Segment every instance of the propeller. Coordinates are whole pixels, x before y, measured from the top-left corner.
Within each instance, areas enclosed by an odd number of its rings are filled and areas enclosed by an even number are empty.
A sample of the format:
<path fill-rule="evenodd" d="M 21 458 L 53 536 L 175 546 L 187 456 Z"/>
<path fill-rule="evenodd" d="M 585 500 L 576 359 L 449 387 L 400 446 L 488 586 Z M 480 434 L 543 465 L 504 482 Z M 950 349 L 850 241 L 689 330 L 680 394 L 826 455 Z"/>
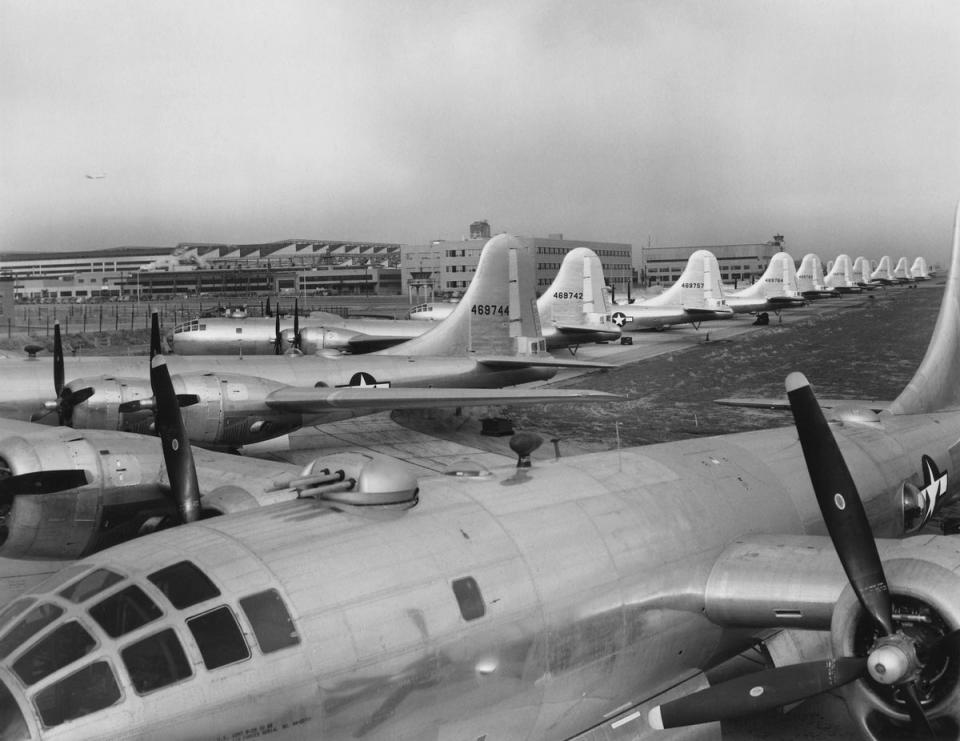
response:
<path fill-rule="evenodd" d="M 164 458 L 173 496 L 176 501 L 181 521 L 187 523 L 197 520 L 200 514 L 200 495 L 195 465 L 189 440 L 183 422 L 178 402 L 164 357 L 158 354 L 150 360 L 150 377 L 154 398 L 156 430 L 161 440 Z"/>
<path fill-rule="evenodd" d="M 163 354 L 162 351 L 160 330 L 159 323 L 159 316 L 157 312 L 153 312 L 151 320 L 150 353 L 150 358 Z"/>
<path fill-rule="evenodd" d="M 119 413 L 132 413 L 144 410 L 156 408 L 155 398 L 148 398 L 138 399 L 118 404 Z M 150 346 L 150 359 L 162 354 L 158 313 L 154 312 L 152 316 Z M 198 394 L 175 394 L 178 406 L 182 408 L 198 404 L 200 400 Z"/>
<path fill-rule="evenodd" d="M 960 653 L 960 629 L 950 632 L 927 645 L 923 635 L 914 637 L 896 628 L 887 581 L 864 507 L 846 463 L 806 377 L 794 372 L 786 378 L 786 388 L 810 478 L 829 534 L 856 597 L 874 625 L 876 637 L 866 657 L 850 657 L 778 667 L 735 679 L 654 708 L 647 716 L 652 727 L 662 729 L 733 718 L 803 700 L 868 675 L 879 683 L 894 687 L 905 704 L 915 730 L 932 738 L 938 737 L 924 709 L 918 688 L 924 667 L 942 665 L 945 658 Z"/>
<path fill-rule="evenodd" d="M 265 316 L 270 317 L 268 316 L 273 316 L 270 297 L 268 296 L 266 300 L 265 312 Z"/>
<path fill-rule="evenodd" d="M 278 312 L 275 318 L 275 328 L 274 345 L 275 355 L 279 355 L 282 354 L 282 341 L 280 323 L 280 316 Z"/>
<path fill-rule="evenodd" d="M 294 334 L 292 347 L 295 351 L 300 351 L 301 345 L 299 322 L 298 298 L 295 298 L 294 321 L 294 328 L 293 326 Z"/>
<path fill-rule="evenodd" d="M 35 419 L 40 419 L 50 412 L 55 410 L 58 415 L 58 424 L 62 426 L 71 426 L 73 409 L 94 394 L 94 389 L 90 387 L 84 387 L 77 389 L 65 384 L 65 373 L 63 347 L 59 322 L 54 323 L 53 363 L 54 385 L 56 396 L 55 401 L 47 402 L 44 405 L 47 411 Z"/>

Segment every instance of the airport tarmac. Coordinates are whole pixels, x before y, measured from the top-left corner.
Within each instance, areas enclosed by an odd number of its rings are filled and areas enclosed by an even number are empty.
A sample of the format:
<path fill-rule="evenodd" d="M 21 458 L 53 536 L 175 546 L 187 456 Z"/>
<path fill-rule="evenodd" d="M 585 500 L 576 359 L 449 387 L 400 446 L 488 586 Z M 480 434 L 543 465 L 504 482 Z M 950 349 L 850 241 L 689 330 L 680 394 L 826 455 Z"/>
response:
<path fill-rule="evenodd" d="M 552 459 L 557 451 L 549 442 L 557 425 L 539 426 L 536 422 L 571 415 L 557 406 L 537 405 L 528 408 L 476 408 L 457 415 L 451 410 L 435 410 L 419 413 L 382 413 L 302 429 L 292 434 L 244 448 L 244 453 L 305 464 L 321 454 L 361 449 L 376 457 L 384 455 L 401 460 L 421 471 L 441 472 L 458 459 L 469 457 L 487 465 L 514 459 L 505 437 L 482 436 L 480 418 L 492 413 L 523 420 L 522 428 L 538 430 L 545 438 L 545 444 L 533 454 L 534 461 Z M 819 301 L 771 316 L 769 326 L 755 326 L 751 315 L 740 315 L 733 319 L 705 323 L 698 329 L 681 325 L 667 330 L 632 333 L 633 345 L 614 343 L 586 345 L 577 350 L 574 358 L 606 361 L 641 377 L 636 382 L 610 382 L 616 372 L 563 370 L 541 386 L 596 388 L 610 392 L 635 394 L 627 387 L 644 385 L 642 361 L 672 359 L 679 353 L 688 353 L 692 364 L 701 353 L 729 348 L 732 343 L 754 335 L 771 337 L 775 345 L 794 331 L 813 334 L 823 330 L 822 320 L 845 313 L 861 314 L 866 310 L 897 307 L 896 300 L 910 289 L 889 290 Z M 615 447 L 616 432 L 612 421 L 602 440 L 593 435 L 562 434 L 560 446 L 562 456 Z M 721 411 L 730 428 L 718 432 L 732 432 L 752 427 L 736 425 L 738 417 L 783 420 L 776 425 L 789 424 L 789 419 L 778 413 L 749 410 Z M 710 399 L 731 395 L 718 383 L 714 389 L 709 367 L 704 369 L 702 385 Z M 919 288 L 927 299 L 924 305 L 937 306 L 943 285 Z M 775 389 L 789 371 L 798 369 L 784 356 L 781 370 L 771 375 Z M 646 440 L 633 441 L 627 424 L 620 428 L 624 445 L 637 444 Z M 591 416 L 592 405 L 577 410 L 576 417 L 581 422 Z M 932 327 L 932 322 L 919 343 L 924 347 Z M 613 409 L 619 406 L 615 402 L 598 406 Z M 566 350 L 553 353 L 562 357 Z M 920 361 L 918 356 L 909 371 Z"/>

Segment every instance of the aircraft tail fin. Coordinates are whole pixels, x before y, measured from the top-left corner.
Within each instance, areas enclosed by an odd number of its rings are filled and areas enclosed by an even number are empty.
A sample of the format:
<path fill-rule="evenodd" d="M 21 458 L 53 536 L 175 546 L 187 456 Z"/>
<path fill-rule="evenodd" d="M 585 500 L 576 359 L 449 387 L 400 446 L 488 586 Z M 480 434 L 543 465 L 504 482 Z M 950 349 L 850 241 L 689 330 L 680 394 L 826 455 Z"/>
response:
<path fill-rule="evenodd" d="M 473 278 L 462 298 L 448 317 L 420 336 L 376 353 L 384 355 L 450 356 L 463 355 L 506 356 L 546 353 L 535 296 L 535 276 L 533 248 L 512 235 L 503 234 L 492 238 L 484 246 Z"/>
<path fill-rule="evenodd" d="M 919 255 L 914 261 L 910 269 L 910 274 L 913 279 L 922 279 L 924 280 L 929 278 L 929 273 L 927 264 L 925 258 Z"/>
<path fill-rule="evenodd" d="M 643 302 L 644 306 L 663 306 L 680 304 L 685 310 L 705 310 L 714 311 L 725 307 L 724 291 L 721 283 L 719 265 L 714 254 L 706 250 L 697 250 L 690 257 L 678 281 L 662 293 Z"/>
<path fill-rule="evenodd" d="M 610 313 L 607 306 L 602 265 L 599 258 L 593 251 L 587 248 L 579 247 L 569 251 L 565 257 L 555 278 L 548 289 L 536 302 L 541 321 L 562 324 L 582 324 L 584 314 L 597 314 Z"/>
<path fill-rule="evenodd" d="M 925 355 L 912 379 L 887 410 L 892 414 L 919 414 L 960 407 L 960 206 L 958 206 L 954 226 L 953 245 L 948 277 L 937 320 Z"/>
<path fill-rule="evenodd" d="M 873 280 L 893 280 L 891 258 L 888 256 L 883 256 L 879 262 L 875 270 L 871 273 L 870 278 Z"/>
<path fill-rule="evenodd" d="M 846 254 L 840 254 L 834 262 L 830 270 L 824 279 L 824 284 L 829 287 L 834 288 L 844 288 L 854 285 L 854 277 L 850 257 Z"/>

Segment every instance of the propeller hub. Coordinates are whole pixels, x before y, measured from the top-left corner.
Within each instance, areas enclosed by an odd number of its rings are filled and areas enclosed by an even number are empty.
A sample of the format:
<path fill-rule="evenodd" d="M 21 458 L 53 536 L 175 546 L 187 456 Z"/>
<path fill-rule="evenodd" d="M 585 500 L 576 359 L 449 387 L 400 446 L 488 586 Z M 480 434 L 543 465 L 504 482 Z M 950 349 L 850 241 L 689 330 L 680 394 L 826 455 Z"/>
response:
<path fill-rule="evenodd" d="M 870 652 L 867 663 L 868 672 L 876 682 L 887 685 L 892 685 L 901 683 L 912 678 L 920 667 L 913 640 L 902 634 L 881 638 L 874 649 Z"/>

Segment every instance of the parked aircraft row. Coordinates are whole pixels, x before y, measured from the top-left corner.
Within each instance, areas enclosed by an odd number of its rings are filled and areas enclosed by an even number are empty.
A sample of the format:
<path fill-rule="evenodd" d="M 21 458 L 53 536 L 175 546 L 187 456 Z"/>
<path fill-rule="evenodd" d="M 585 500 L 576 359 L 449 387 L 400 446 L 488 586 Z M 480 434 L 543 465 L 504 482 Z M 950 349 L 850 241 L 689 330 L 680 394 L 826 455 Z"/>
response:
<path fill-rule="evenodd" d="M 3 543 L 19 543 L 52 570 L 51 549 L 64 568 L 41 583 L 35 562 L 4 559 L 6 606 L 0 613 L 0 737 L 18 739 L 188 738 L 365 739 L 573 739 L 602 726 L 605 738 L 671 738 L 670 728 L 696 726 L 684 738 L 719 738 L 719 720 L 794 702 L 839 685 L 862 738 L 956 738 L 960 729 L 960 560 L 951 537 L 905 538 L 958 494 L 954 471 L 960 456 L 960 209 L 949 278 L 930 346 L 913 380 L 883 414 L 851 416 L 829 426 L 805 377 L 791 373 L 786 382 L 796 426 L 619 450 L 529 464 L 534 435 L 513 440 L 519 466 L 489 470 L 466 463 L 452 474 L 420 478 L 363 457 L 294 467 L 197 451 L 191 464 L 174 388 L 161 356 L 149 363 L 164 461 L 154 440 L 118 433 L 85 433 L 0 419 L 0 453 L 11 471 L 0 490 L 8 508 Z M 762 643 L 775 668 L 710 687 L 705 672 L 730 656 Z M 119 522 L 118 543 L 88 555 L 77 544 Z M 175 526 L 135 537 L 164 519 Z"/>
<path fill-rule="evenodd" d="M 306 424 L 343 419 L 384 409 L 518 404 L 539 401 L 591 401 L 613 398 L 606 394 L 534 389 L 501 390 L 506 386 L 551 378 L 560 368 L 605 368 L 609 363 L 553 357 L 547 351 L 534 301 L 532 251 L 513 237 L 501 235 L 490 240 L 483 251 L 475 279 L 454 314 L 425 333 L 398 346 L 365 355 L 312 355 L 290 354 L 237 358 L 225 356 L 170 356 L 169 363 L 191 441 L 214 448 L 234 448 L 285 434 Z M 0 415 L 11 419 L 48 421 L 83 428 L 144 432 L 152 429 L 154 405 L 147 363 L 136 357 L 72 357 L 61 358 L 4 363 L 4 383 L 0 390 Z M 562 296 L 554 308 L 553 327 L 557 333 L 590 334 L 601 330 L 564 319 Z"/>

